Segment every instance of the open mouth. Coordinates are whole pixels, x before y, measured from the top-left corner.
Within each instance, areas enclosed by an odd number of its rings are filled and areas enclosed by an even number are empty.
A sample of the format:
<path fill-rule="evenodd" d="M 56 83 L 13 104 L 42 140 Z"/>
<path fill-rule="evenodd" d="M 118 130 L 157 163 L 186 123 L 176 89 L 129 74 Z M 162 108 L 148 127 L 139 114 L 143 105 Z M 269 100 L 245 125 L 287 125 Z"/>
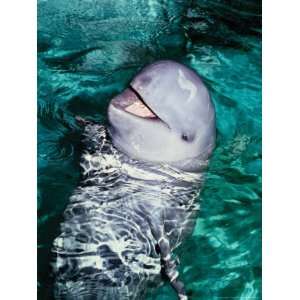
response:
<path fill-rule="evenodd" d="M 135 89 L 131 86 L 129 86 L 129 88 L 124 91 L 124 92 L 113 99 L 112 102 L 115 106 L 129 113 L 142 118 L 158 119 L 158 117 L 144 101 L 143 99 Z"/>

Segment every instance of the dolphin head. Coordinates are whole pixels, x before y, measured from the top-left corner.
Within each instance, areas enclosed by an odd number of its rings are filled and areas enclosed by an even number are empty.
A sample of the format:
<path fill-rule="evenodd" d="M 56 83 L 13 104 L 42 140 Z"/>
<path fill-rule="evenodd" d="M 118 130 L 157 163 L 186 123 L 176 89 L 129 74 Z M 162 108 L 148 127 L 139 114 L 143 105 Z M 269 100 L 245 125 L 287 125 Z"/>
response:
<path fill-rule="evenodd" d="M 201 79 L 194 71 L 179 63 L 168 60 L 164 60 L 148 65 L 137 74 L 125 90 L 111 100 L 108 110 L 108 116 L 110 125 L 109 130 L 115 147 L 131 157 L 139 160 L 180 165 L 187 161 L 192 161 L 200 158 L 204 160 L 208 158 L 215 144 L 215 110 L 207 89 Z"/>

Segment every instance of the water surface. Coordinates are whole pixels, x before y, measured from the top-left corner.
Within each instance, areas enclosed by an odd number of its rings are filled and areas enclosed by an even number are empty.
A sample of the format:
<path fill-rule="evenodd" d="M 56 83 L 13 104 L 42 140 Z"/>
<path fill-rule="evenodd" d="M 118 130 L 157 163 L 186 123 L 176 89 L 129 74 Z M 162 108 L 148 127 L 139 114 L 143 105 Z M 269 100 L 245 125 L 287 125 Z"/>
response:
<path fill-rule="evenodd" d="M 158 59 L 174 59 L 195 69 L 202 77 L 210 90 L 216 109 L 218 138 L 217 146 L 211 159 L 204 187 L 199 200 L 201 208 L 193 234 L 176 251 L 181 260 L 180 273 L 191 299 L 261 299 L 261 33 L 260 2 L 247 0 L 198 1 L 118 0 L 103 1 L 91 0 L 38 0 L 38 298 L 44 300 L 50 283 L 49 268 L 49 255 L 53 240 L 58 234 L 63 212 L 69 197 L 79 181 L 80 129 L 75 125 L 74 116 L 79 115 L 102 123 L 106 122 L 106 111 L 109 100 L 123 89 L 141 67 Z M 168 284 L 164 285 L 148 295 L 147 300 L 158 300 L 177 299 Z"/>

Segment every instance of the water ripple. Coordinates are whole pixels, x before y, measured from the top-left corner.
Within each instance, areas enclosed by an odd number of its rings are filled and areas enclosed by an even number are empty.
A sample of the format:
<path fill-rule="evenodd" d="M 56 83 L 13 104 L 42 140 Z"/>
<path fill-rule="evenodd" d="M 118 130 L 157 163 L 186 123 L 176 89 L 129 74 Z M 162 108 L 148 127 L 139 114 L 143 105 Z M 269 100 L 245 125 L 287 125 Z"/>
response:
<path fill-rule="evenodd" d="M 209 89 L 216 108 L 218 137 L 217 145 L 210 163 L 201 198 L 201 207 L 193 234 L 177 251 L 182 267 L 180 271 L 187 286 L 189 299 L 196 300 L 202 299 L 215 300 L 224 298 L 239 299 L 261 299 L 261 39 L 261 1 L 250 0 L 224 1 L 202 0 L 190 1 L 126 0 L 82 1 L 39 0 L 38 5 L 38 202 L 38 257 L 39 299 L 45 299 L 48 282 L 50 245 L 57 234 L 62 213 L 79 179 L 79 152 L 80 132 L 73 121 L 76 114 L 104 123 L 109 100 L 123 89 L 135 73 L 148 62 L 163 58 L 175 59 L 192 67 L 202 76 Z M 151 291 L 147 296 L 148 300 L 174 299 L 174 293 L 166 284 Z"/>

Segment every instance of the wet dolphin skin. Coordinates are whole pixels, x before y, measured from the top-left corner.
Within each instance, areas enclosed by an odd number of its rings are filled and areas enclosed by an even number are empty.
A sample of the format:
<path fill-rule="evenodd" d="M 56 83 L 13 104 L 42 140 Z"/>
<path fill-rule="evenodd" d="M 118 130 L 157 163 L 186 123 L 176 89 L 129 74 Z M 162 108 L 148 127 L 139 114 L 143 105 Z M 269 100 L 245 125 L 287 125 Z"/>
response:
<path fill-rule="evenodd" d="M 197 201 L 203 177 L 203 173 L 215 144 L 215 111 L 208 92 L 200 77 L 192 70 L 181 64 L 171 61 L 158 61 L 142 69 L 123 92 L 112 99 L 108 109 L 109 127 L 81 120 L 84 125 L 83 140 L 84 150 L 81 161 L 82 173 L 82 180 L 72 195 L 65 211 L 60 235 L 54 241 L 52 251 L 53 255 L 54 293 L 56 299 L 76 299 L 80 300 L 105 299 L 144 299 L 148 288 L 153 288 L 162 282 L 162 274 L 168 280 L 180 299 L 187 299 L 186 292 L 176 269 L 178 261 L 174 256 L 173 251 L 193 229 L 195 216 L 199 208 Z"/>

